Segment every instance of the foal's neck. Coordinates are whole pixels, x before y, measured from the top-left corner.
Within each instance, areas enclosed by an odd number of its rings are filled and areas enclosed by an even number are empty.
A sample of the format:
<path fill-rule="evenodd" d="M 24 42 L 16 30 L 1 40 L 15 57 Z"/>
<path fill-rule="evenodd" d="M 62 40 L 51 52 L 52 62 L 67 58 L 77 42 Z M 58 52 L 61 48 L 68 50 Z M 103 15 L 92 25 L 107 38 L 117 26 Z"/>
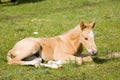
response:
<path fill-rule="evenodd" d="M 71 43 L 73 47 L 75 50 L 76 51 L 77 51 L 82 48 L 81 39 L 80 41 L 80 36 L 81 30 L 79 25 L 77 26 L 63 35 L 64 36 L 64 40 Z"/>
<path fill-rule="evenodd" d="M 65 34 L 66 38 L 68 38 L 70 40 L 76 41 L 80 42 L 80 34 L 81 30 L 79 25 L 69 31 Z"/>

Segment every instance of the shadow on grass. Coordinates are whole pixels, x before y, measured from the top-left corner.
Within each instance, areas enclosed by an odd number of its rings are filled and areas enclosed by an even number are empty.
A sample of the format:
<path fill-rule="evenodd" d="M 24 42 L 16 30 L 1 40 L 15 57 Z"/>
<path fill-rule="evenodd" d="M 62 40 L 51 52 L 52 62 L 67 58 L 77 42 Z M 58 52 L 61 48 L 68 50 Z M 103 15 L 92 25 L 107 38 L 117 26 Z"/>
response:
<path fill-rule="evenodd" d="M 41 1 L 45 1 L 43 0 L 16 0 L 17 4 L 29 3 L 33 2 L 32 3 Z"/>
<path fill-rule="evenodd" d="M 97 58 L 99 57 L 94 57 L 93 60 L 94 62 L 100 64 L 105 63 L 111 60 L 120 58 L 120 52 L 112 52 L 108 53 L 108 55 L 104 56 Z"/>
<path fill-rule="evenodd" d="M 106 63 L 112 59 L 107 59 L 95 57 L 94 59 L 93 57 L 93 61 L 98 64 L 101 64 Z"/>
<path fill-rule="evenodd" d="M 1 4 L 4 6 L 12 6 L 22 4 L 29 3 L 33 3 L 42 1 L 46 1 L 44 0 L 15 0 L 15 2 L 11 2 L 10 0 L 6 1 L 3 2 L 2 0 L 0 3 Z"/>

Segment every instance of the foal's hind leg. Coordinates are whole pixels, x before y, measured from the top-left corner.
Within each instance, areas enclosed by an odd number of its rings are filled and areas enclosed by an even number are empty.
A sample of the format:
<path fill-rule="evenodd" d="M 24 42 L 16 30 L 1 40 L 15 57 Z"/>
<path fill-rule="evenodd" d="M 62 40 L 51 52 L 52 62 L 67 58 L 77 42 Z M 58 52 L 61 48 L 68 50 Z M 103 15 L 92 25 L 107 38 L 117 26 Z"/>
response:
<path fill-rule="evenodd" d="M 18 61 L 14 60 L 13 62 L 14 64 L 23 65 L 32 65 L 36 67 L 37 68 L 40 64 L 42 62 L 42 58 L 38 57 L 35 57 L 33 60 L 29 61 L 19 61 L 21 60 Z"/>
<path fill-rule="evenodd" d="M 35 40 L 37 39 L 31 38 L 26 38 L 16 43 L 14 47 L 9 51 L 7 56 L 8 64 L 12 64 L 23 65 L 33 65 L 38 66 L 41 61 L 41 58 L 39 58 L 40 56 L 40 51 L 41 51 L 39 43 Z M 37 53 L 39 55 L 34 55 Z"/>
<path fill-rule="evenodd" d="M 16 55 L 9 63 L 9 64 L 16 64 L 16 65 L 35 65 L 35 66 L 38 66 L 39 63 L 41 63 L 42 59 L 40 58 L 40 48 L 38 47 L 39 48 L 32 51 L 30 50 L 25 51 L 23 50 L 23 51 L 20 51 L 21 54 Z M 35 55 L 38 54 L 38 56 Z M 24 52 L 23 51 L 24 51 Z"/>
<path fill-rule="evenodd" d="M 35 65 L 41 62 L 41 58 L 39 58 L 40 56 L 40 48 L 38 44 L 34 44 L 34 47 L 33 45 L 31 46 L 25 47 L 27 48 L 22 48 L 22 49 L 17 47 L 13 48 L 10 53 L 11 55 L 15 55 L 13 56 L 15 57 L 10 59 L 12 60 L 8 60 L 9 65 L 10 64 L 23 65 L 33 65 L 37 66 Z M 34 55 L 37 54 L 39 55 Z"/>

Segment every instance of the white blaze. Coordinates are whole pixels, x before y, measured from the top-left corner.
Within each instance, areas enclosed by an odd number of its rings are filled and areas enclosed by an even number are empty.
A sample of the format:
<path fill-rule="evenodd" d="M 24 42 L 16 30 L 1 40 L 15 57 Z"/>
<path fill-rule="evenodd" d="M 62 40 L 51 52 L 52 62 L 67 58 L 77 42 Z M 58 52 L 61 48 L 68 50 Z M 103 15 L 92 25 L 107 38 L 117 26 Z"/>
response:
<path fill-rule="evenodd" d="M 92 30 L 91 30 L 89 34 L 90 37 L 94 39 L 94 34 Z"/>

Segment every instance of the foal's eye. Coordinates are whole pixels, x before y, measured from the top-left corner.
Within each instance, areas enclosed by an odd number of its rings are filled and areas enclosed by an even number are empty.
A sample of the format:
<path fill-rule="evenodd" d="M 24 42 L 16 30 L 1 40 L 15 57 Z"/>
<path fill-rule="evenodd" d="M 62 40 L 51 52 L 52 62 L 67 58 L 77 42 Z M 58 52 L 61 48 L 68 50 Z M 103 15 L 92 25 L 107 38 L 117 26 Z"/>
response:
<path fill-rule="evenodd" d="M 86 38 L 85 36 L 85 40 L 88 40 L 87 36 Z"/>

